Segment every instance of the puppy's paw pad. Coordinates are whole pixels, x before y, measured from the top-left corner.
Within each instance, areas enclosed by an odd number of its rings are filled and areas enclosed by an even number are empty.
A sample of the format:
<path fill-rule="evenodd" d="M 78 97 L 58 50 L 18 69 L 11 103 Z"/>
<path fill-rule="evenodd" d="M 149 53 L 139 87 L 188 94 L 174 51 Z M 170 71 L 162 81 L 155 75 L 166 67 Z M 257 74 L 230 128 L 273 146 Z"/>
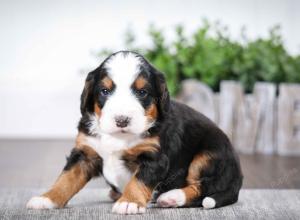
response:
<path fill-rule="evenodd" d="M 174 189 L 162 194 L 158 197 L 157 202 L 158 206 L 163 207 L 175 207 L 182 206 L 185 204 L 186 198 L 185 193 L 180 189 Z"/>
<path fill-rule="evenodd" d="M 51 209 L 56 208 L 56 206 L 49 198 L 40 196 L 41 197 L 34 197 L 30 199 L 26 205 L 26 208 L 31 209 Z"/>
<path fill-rule="evenodd" d="M 204 209 L 211 209 L 215 207 L 216 203 L 215 199 L 214 199 L 210 197 L 205 197 L 202 202 L 202 205 Z"/>
<path fill-rule="evenodd" d="M 145 213 L 146 209 L 145 207 L 140 207 L 137 203 L 127 202 L 116 202 L 113 207 L 112 210 L 113 213 L 122 214 L 140 214 Z"/>

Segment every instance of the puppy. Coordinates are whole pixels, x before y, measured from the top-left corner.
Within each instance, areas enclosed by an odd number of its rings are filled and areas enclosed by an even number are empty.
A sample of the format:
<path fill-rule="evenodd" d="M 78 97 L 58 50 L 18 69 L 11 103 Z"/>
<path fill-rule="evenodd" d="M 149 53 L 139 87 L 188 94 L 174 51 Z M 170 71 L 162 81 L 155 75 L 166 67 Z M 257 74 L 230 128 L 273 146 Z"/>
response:
<path fill-rule="evenodd" d="M 62 208 L 91 178 L 102 176 L 111 187 L 110 195 L 115 201 L 111 212 L 122 214 L 131 214 L 144 213 L 147 205 L 155 193 L 154 199 L 159 207 L 193 207 L 216 208 L 237 202 L 243 179 L 238 158 L 228 138 L 216 125 L 203 115 L 182 104 L 170 100 L 164 76 L 140 55 L 136 53 L 127 51 L 121 51 L 111 55 L 97 68 L 88 74 L 81 97 L 81 117 L 78 127 L 78 134 L 75 145 L 60 176 L 49 191 L 37 197 L 33 197 L 27 204 L 27 208 L 40 209 Z"/>

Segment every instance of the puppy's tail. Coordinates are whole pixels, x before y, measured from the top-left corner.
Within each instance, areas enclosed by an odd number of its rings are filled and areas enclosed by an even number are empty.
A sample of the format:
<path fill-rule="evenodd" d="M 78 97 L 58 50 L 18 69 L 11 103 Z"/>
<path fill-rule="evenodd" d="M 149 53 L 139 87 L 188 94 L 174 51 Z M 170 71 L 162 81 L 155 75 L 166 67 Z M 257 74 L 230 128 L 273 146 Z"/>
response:
<path fill-rule="evenodd" d="M 209 196 L 204 197 L 202 201 L 202 204 L 203 208 L 208 209 L 216 208 L 232 204 L 236 202 L 237 202 L 239 192 L 234 192 L 236 191 L 232 189 L 230 190 L 224 191 L 215 193 Z"/>

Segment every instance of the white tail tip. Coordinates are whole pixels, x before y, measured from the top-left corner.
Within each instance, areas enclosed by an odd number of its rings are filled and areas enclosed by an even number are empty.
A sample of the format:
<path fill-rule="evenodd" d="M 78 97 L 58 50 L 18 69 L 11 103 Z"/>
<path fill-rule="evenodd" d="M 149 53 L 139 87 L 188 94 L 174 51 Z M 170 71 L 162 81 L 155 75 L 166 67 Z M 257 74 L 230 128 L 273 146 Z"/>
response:
<path fill-rule="evenodd" d="M 207 209 L 211 209 L 215 207 L 216 203 L 215 199 L 214 199 L 210 197 L 205 197 L 202 202 L 202 204 L 203 208 Z"/>

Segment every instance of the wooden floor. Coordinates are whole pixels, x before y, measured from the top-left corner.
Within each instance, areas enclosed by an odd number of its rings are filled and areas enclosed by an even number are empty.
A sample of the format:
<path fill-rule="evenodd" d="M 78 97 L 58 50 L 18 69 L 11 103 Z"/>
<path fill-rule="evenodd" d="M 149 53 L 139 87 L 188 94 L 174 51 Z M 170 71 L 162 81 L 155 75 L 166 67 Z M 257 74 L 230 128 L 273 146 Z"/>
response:
<path fill-rule="evenodd" d="M 73 141 L 69 140 L 0 140 L 0 187 L 49 187 L 56 178 L 62 169 L 65 163 L 65 158 L 70 151 L 73 145 Z M 240 155 L 241 162 L 244 175 L 244 188 L 271 188 L 275 189 L 296 188 L 300 189 L 300 157 L 285 157 L 275 156 L 253 155 Z M 103 180 L 97 179 L 88 184 L 88 187 L 100 187 L 104 185 Z"/>

